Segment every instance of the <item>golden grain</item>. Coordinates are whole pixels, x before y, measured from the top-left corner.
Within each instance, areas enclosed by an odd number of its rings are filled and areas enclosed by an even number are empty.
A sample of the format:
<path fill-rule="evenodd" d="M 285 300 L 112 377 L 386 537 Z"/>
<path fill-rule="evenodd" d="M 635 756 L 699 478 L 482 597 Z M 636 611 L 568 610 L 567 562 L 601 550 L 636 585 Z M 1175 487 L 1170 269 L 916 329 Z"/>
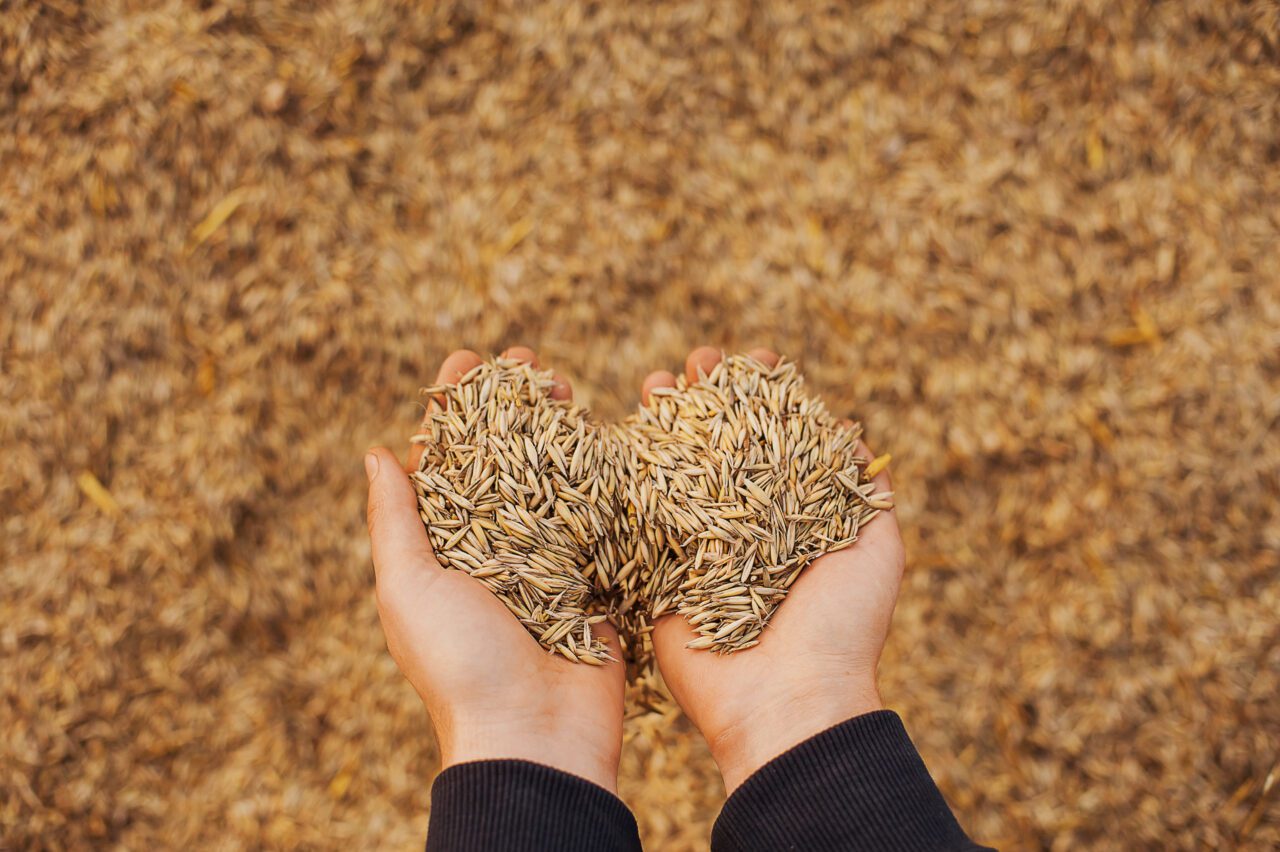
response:
<path fill-rule="evenodd" d="M 596 596 L 590 579 L 597 529 L 604 528 L 596 513 L 612 514 L 608 501 L 590 501 L 583 492 L 592 488 L 595 476 L 586 466 L 566 464 L 567 454 L 578 460 L 591 457 L 596 430 L 577 406 L 551 399 L 552 373 L 532 370 L 524 361 L 495 358 L 472 369 L 456 383 L 426 387 L 422 393 L 433 398 L 416 441 L 424 448 L 412 480 L 419 494 L 420 513 L 441 564 L 465 571 L 492 590 L 542 645 L 572 661 L 596 662 L 611 659 L 606 643 L 591 634 L 588 610 Z"/>

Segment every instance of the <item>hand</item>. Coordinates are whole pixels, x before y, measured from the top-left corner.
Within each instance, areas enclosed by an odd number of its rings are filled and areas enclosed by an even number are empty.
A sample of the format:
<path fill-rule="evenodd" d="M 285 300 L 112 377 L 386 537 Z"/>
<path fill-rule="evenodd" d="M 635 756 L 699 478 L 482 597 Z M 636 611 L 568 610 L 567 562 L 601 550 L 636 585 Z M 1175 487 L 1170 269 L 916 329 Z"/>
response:
<path fill-rule="evenodd" d="M 890 511 L 879 514 L 859 533 L 859 540 L 850 547 L 820 557 L 804 570 L 754 647 L 728 656 L 684 647 L 696 635 L 680 614 L 667 615 L 656 622 L 653 635 L 656 658 L 663 676 L 676 701 L 704 735 L 730 792 L 768 761 L 826 729 L 855 716 L 883 708 L 876 686 L 876 672 L 904 570 L 904 553 L 895 515 Z M 704 346 L 691 353 L 685 366 L 689 381 L 697 380 L 698 369 L 708 373 L 722 357 L 719 351 Z M 654 388 L 674 386 L 676 377 L 666 371 L 651 374 L 643 383 L 644 402 Z M 749 354 L 771 366 L 779 357 L 769 350 L 754 350 Z M 886 471 L 875 478 L 879 491 L 892 490 Z"/>
<path fill-rule="evenodd" d="M 543 649 L 487 587 L 460 571 L 444 569 L 435 557 L 418 511 L 415 489 L 394 455 L 385 448 L 374 448 L 364 460 L 370 480 L 368 519 L 375 570 L 378 609 L 390 653 L 424 702 L 435 727 L 444 768 L 469 761 L 511 758 L 533 761 L 575 774 L 616 793 L 622 732 L 624 669 L 617 661 L 600 667 L 572 663 Z M 437 382 L 453 382 L 482 361 L 473 351 L 453 352 L 442 365 Z M 614 657 L 619 657 L 616 632 L 606 623 L 595 628 L 611 644 Z M 503 354 L 538 364 L 534 352 L 518 346 Z M 571 399 L 571 388 L 558 377 L 553 398 Z M 415 469 L 421 448 L 415 448 L 409 469 Z"/>

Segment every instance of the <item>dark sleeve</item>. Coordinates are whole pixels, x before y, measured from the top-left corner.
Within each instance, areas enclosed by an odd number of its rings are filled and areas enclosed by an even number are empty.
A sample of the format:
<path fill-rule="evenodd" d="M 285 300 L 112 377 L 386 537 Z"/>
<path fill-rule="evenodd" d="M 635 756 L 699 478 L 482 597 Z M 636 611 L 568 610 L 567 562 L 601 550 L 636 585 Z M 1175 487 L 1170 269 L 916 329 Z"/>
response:
<path fill-rule="evenodd" d="M 488 760 L 456 765 L 441 772 L 433 782 L 426 852 L 453 852 L 519 850 L 523 852 L 596 850 L 611 852 L 618 850 L 637 851 L 641 849 L 635 819 L 624 803 L 616 796 L 592 782 L 540 764 L 519 760 Z"/>
<path fill-rule="evenodd" d="M 957 822 L 914 747 L 898 715 L 891 711 L 878 711 L 850 719 L 801 743 L 758 769 L 729 798 L 715 824 L 711 844 L 713 852 L 796 849 L 817 852 L 827 850 L 978 850 Z"/>

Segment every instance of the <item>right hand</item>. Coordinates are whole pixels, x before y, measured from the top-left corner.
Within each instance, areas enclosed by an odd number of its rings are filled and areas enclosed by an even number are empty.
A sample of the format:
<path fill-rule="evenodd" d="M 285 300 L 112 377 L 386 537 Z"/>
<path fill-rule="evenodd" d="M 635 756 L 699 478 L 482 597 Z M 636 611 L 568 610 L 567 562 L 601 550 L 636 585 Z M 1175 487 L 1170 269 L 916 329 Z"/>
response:
<path fill-rule="evenodd" d="M 809 738 L 852 717 L 883 708 L 876 685 L 877 666 L 887 634 L 905 564 L 904 550 L 893 510 L 881 513 L 862 529 L 855 545 L 820 557 L 804 570 L 753 648 L 727 655 L 684 647 L 696 635 L 680 614 L 670 614 L 656 621 L 653 637 L 658 666 L 676 701 L 706 739 L 730 793 L 762 765 Z M 720 351 L 704 346 L 691 353 L 685 365 L 689 381 L 696 380 L 699 368 L 708 373 L 721 357 Z M 676 384 L 670 372 L 657 372 L 645 379 L 642 397 L 647 405 L 650 390 Z M 779 357 L 769 350 L 754 350 L 749 354 L 772 366 Z M 879 492 L 893 490 L 886 470 L 875 478 Z"/>

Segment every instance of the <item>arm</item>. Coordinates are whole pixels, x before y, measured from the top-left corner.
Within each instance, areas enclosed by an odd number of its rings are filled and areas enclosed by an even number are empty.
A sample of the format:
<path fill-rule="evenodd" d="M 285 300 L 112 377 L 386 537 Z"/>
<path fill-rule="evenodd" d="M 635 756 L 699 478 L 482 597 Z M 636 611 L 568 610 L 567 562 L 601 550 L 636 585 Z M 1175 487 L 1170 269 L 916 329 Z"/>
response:
<path fill-rule="evenodd" d="M 966 839 L 934 785 L 896 716 L 884 710 L 876 683 L 877 668 L 899 590 L 905 559 L 895 513 L 883 512 L 860 530 L 857 544 L 819 557 L 800 575 L 754 647 L 728 656 L 686 648 L 696 634 L 678 614 L 658 619 L 652 636 L 659 667 L 675 699 L 706 739 L 730 796 L 713 835 L 715 849 L 879 849 L 966 848 Z M 721 353 L 705 347 L 690 354 L 685 373 L 691 382 L 714 367 Z M 642 392 L 676 384 L 671 373 L 654 373 L 645 381 Z M 750 353 L 765 364 L 776 364 L 779 356 L 764 349 Z M 878 491 L 892 491 L 887 470 L 875 476 Z"/>

